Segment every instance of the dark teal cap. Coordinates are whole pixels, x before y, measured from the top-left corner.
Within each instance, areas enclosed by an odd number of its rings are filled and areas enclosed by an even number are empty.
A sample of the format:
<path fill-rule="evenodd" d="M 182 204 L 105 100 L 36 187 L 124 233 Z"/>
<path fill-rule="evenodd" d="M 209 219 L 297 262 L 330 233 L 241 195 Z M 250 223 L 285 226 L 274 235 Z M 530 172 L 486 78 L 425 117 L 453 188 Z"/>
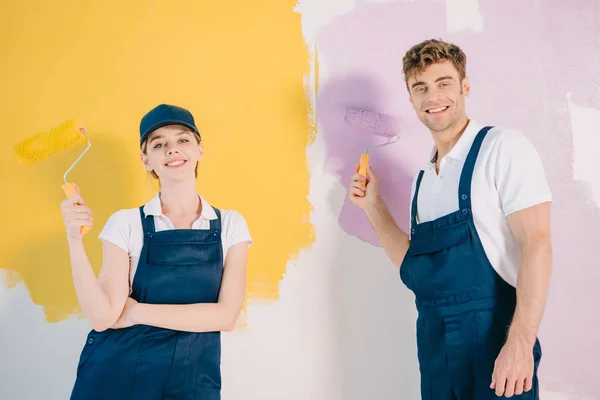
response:
<path fill-rule="evenodd" d="M 199 133 L 192 115 L 188 110 L 177 106 L 166 104 L 162 104 L 149 111 L 142 119 L 140 125 L 140 145 L 147 139 L 148 135 L 158 128 L 169 125 L 179 125 L 186 126 L 194 132 L 199 135 Z"/>

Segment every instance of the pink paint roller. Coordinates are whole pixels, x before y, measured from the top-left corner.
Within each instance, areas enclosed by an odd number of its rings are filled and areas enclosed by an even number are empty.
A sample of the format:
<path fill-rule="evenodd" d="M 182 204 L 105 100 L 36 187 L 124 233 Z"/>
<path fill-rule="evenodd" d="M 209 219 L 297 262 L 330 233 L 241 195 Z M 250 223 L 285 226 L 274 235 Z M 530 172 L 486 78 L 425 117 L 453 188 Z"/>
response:
<path fill-rule="evenodd" d="M 345 108 L 343 118 L 345 123 L 349 126 L 390 138 L 388 142 L 368 147 L 362 155 L 361 153 L 360 161 L 359 174 L 366 176 L 366 172 L 369 162 L 369 150 L 391 144 L 399 140 L 400 120 L 391 116 L 362 109 L 350 108 Z"/>

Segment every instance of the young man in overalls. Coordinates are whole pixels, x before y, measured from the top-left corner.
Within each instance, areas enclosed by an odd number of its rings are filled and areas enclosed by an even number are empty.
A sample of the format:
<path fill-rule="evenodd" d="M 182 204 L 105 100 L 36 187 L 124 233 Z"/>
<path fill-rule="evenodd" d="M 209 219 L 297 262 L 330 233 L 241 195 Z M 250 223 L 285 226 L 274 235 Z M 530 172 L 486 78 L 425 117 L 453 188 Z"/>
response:
<path fill-rule="evenodd" d="M 518 399 L 539 399 L 537 373 L 542 351 L 536 334 L 545 308 L 552 265 L 550 222 L 552 197 L 539 155 L 528 139 L 517 131 L 480 125 L 468 117 L 465 110 L 465 97 L 469 95 L 470 87 L 466 72 L 466 56 L 458 46 L 438 40 L 427 40 L 411 48 L 405 55 L 403 68 L 411 103 L 420 121 L 429 128 L 435 144 L 430 160 L 414 179 L 409 233 L 403 232 L 394 221 L 380 195 L 378 179 L 371 168 L 366 177 L 356 174 L 352 179 L 349 195 L 350 201 L 365 212 L 390 259 L 399 267 L 402 281 L 415 294 L 417 311 L 417 344 L 421 383 L 421 395 L 423 400 L 484 400 L 503 396 Z"/>

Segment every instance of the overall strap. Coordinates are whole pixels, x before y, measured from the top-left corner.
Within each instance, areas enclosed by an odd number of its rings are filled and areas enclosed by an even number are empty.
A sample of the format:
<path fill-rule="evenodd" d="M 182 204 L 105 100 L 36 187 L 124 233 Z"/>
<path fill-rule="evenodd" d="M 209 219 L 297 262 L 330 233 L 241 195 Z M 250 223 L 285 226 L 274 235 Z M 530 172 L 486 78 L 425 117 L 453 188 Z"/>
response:
<path fill-rule="evenodd" d="M 411 209 L 411 225 L 413 229 L 416 223 L 417 211 L 417 202 L 419 190 L 422 178 L 424 174 L 424 170 L 420 170 L 417 179 L 415 187 L 415 191 L 412 202 Z"/>
<path fill-rule="evenodd" d="M 210 229 L 213 230 L 220 232 L 221 230 L 221 215 L 220 210 L 214 207 L 212 207 L 214 210 L 217 216 L 217 219 L 210 220 Z"/>
<path fill-rule="evenodd" d="M 147 219 L 143 210 L 144 206 L 140 206 L 142 207 L 139 207 L 144 235 L 151 235 L 156 232 L 155 231 L 155 227 L 154 218 L 155 217 L 151 216 Z"/>
<path fill-rule="evenodd" d="M 459 191 L 458 196 L 459 208 L 465 215 L 471 212 L 472 203 L 471 202 L 471 184 L 475 165 L 477 157 L 484 139 L 489 130 L 493 127 L 487 126 L 480 130 L 476 137 L 466 158 L 461 174 L 459 184 Z"/>

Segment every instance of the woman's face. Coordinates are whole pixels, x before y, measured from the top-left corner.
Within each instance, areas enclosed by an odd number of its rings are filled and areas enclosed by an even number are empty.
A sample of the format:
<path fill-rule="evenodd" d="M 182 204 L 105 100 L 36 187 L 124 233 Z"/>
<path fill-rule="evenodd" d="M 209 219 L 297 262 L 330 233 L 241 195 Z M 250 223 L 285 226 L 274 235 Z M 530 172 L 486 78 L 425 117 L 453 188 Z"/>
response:
<path fill-rule="evenodd" d="M 178 125 L 170 125 L 159 128 L 150 134 L 146 142 L 146 151 L 142 153 L 142 160 L 148 171 L 152 171 L 158 176 L 161 181 L 168 180 L 177 180 L 190 178 L 195 180 L 195 171 L 197 163 L 202 157 L 204 151 L 202 143 L 198 141 L 197 136 L 190 130 L 186 127 Z"/>

